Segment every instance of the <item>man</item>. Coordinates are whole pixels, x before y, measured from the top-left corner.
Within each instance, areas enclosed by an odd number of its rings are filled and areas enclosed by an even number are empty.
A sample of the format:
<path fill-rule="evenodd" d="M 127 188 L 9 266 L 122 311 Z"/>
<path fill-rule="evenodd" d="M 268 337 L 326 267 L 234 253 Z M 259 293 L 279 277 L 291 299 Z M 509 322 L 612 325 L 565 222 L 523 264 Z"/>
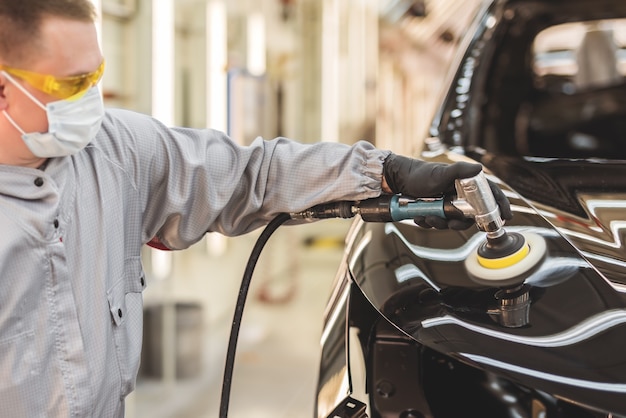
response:
<path fill-rule="evenodd" d="M 0 225 L 4 234 L 0 249 L 0 401 L 3 416 L 20 417 L 123 417 L 125 396 L 133 390 L 140 357 L 142 329 L 142 291 L 146 285 L 140 261 L 140 248 L 155 236 L 169 249 L 183 249 L 200 240 L 207 230 L 232 235 L 243 234 L 267 223 L 279 212 L 296 212 L 327 201 L 364 199 L 379 196 L 382 191 L 415 195 L 435 195 L 449 189 L 455 178 L 474 176 L 482 167 L 470 164 L 438 165 L 400 157 L 361 142 L 353 146 L 326 143 L 304 145 L 282 138 L 271 141 L 257 140 L 249 147 L 238 147 L 223 134 L 212 130 L 169 129 L 147 116 L 120 110 L 104 111 L 97 85 L 104 67 L 94 24 L 94 11 L 88 0 L 0 0 Z M 419 220 L 425 226 L 464 228 L 467 224 L 448 224 L 443 220 Z M 500 191 L 498 196 L 504 215 L 510 217 L 508 203 Z"/>

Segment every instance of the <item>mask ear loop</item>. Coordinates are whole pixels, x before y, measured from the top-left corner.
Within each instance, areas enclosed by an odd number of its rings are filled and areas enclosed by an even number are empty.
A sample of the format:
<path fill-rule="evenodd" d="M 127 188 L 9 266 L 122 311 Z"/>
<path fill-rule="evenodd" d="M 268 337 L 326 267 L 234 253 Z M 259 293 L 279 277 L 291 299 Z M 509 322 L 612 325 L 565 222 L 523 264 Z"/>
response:
<path fill-rule="evenodd" d="M 47 110 L 45 105 L 43 104 L 29 92 L 8 73 L 6 71 L 2 71 L 2 74 L 16 87 L 24 94 L 43 110 L 45 111 Z"/>
<path fill-rule="evenodd" d="M 17 83 L 15 79 L 5 71 L 2 71 L 2 75 L 3 75 L 16 87 L 43 110 L 47 111 L 46 107 L 29 92 L 19 83 Z M 2 113 L 15 129 L 21 133 L 21 135 L 26 135 L 26 133 L 14 120 L 6 111 L 7 110 L 2 110 Z"/>
<path fill-rule="evenodd" d="M 2 113 L 5 117 L 11 124 L 16 130 L 20 132 L 22 136 L 26 134 L 26 133 L 13 119 L 6 111 L 7 110 L 2 110 Z"/>

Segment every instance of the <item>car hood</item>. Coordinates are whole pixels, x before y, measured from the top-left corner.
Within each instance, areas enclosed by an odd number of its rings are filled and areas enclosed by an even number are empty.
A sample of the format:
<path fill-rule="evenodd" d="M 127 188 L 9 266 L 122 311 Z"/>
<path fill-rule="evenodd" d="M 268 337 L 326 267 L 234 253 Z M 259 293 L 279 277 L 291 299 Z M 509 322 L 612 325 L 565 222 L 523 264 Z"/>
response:
<path fill-rule="evenodd" d="M 622 161 L 592 160 L 574 160 L 502 157 L 495 158 L 487 155 L 481 160 L 492 173 L 508 185 L 520 196 L 527 200 L 528 204 L 535 209 L 558 231 L 595 267 L 607 278 L 620 285 L 626 285 L 626 180 L 626 163 Z"/>
<path fill-rule="evenodd" d="M 464 261 L 472 256 L 486 235 L 474 228 L 464 231 L 423 230 L 410 222 L 367 224 L 359 220 L 350 237 L 352 241 L 347 259 L 353 280 L 380 314 L 404 333 L 422 344 L 471 364 L 552 394 L 616 413 L 626 413 L 626 351 L 622 348 L 626 337 L 626 287 L 624 283 L 624 196 L 618 180 L 623 178 L 624 170 L 617 165 L 603 166 L 591 162 L 521 161 L 501 161 L 484 164 L 493 181 L 500 182 L 511 203 L 515 217 L 504 227 L 511 232 L 530 232 L 543 238 L 546 244 L 545 257 L 527 277 L 523 286 L 516 290 L 526 302 L 514 307 L 526 319 L 520 323 L 507 323 L 511 306 L 502 306 L 501 289 L 476 282 L 467 271 Z M 614 170 L 615 179 L 601 180 L 600 170 Z M 581 169 L 588 175 L 580 176 Z M 594 181 L 601 186 L 592 187 Z"/>

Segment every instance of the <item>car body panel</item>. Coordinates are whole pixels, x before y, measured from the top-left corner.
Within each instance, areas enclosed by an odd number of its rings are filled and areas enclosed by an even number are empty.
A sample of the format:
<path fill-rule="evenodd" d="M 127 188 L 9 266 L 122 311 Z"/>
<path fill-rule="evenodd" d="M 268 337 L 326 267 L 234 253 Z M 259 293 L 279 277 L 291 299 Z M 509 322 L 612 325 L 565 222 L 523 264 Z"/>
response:
<path fill-rule="evenodd" d="M 608 280 L 538 213 L 533 214 L 531 208 L 513 199 L 514 221 L 506 225 L 507 231 L 531 231 L 542 236 L 547 242 L 547 253 L 539 268 L 526 278 L 530 302 L 527 325 L 510 329 L 497 321 L 498 309 L 497 288 L 486 287 L 475 282 L 464 267 L 464 260 L 472 255 L 484 238 L 483 232 L 425 231 L 407 223 L 362 225 L 363 242 L 351 255 L 352 272 L 356 283 L 368 299 L 385 318 L 421 344 L 515 380 L 525 382 L 528 386 L 589 405 L 607 408 L 626 415 L 626 295 L 623 288 Z"/>
<path fill-rule="evenodd" d="M 534 37 L 548 27 L 571 22 L 626 17 L 626 3 L 602 0 L 596 1 L 569 0 L 535 1 L 510 0 L 486 2 L 460 45 L 458 58 L 430 131 L 430 147 L 421 155 L 424 160 L 448 163 L 460 161 L 481 162 L 489 179 L 499 185 L 511 202 L 514 218 L 505 225 L 506 231 L 539 235 L 546 245 L 545 255 L 524 276 L 523 286 L 487 286 L 468 272 L 464 260 L 473 257 L 486 235 L 474 227 L 464 231 L 419 229 L 412 221 L 375 224 L 356 219 L 348 238 L 346 252 L 329 306 L 324 335 L 334 335 L 342 350 L 327 351 L 330 339 L 323 340 L 323 363 L 333 361 L 342 365 L 346 382 L 335 398 L 351 396 L 367 405 L 368 416 L 453 418 L 460 416 L 503 417 L 626 417 L 626 153 L 626 125 L 622 131 L 621 119 L 626 120 L 626 83 L 619 82 L 597 89 L 544 91 L 530 75 L 529 58 Z M 599 138 L 596 148 L 576 147 L 581 133 Z M 320 389 L 329 382 L 329 369 L 321 367 Z M 605 148 L 601 139 L 611 138 L 611 148 Z M 583 109 L 592 109 L 589 119 Z"/>

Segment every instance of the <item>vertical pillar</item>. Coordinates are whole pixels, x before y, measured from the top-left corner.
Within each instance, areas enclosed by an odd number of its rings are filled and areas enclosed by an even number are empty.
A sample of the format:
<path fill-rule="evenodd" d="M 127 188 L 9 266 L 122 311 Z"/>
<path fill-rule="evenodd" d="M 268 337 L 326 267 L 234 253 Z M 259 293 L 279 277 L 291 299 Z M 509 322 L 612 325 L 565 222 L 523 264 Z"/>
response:
<path fill-rule="evenodd" d="M 173 126 L 175 109 L 174 100 L 174 30 L 175 26 L 174 17 L 174 0 L 152 0 L 152 115 L 168 126 Z M 176 356 L 175 301 L 167 300 L 163 302 L 162 343 L 163 381 L 172 382 L 176 379 Z M 173 253 L 152 249 L 152 268 L 155 276 L 164 279 L 171 275 Z"/>
<path fill-rule="evenodd" d="M 322 40 L 321 55 L 321 72 L 322 76 L 321 83 L 322 94 L 321 101 L 322 106 L 321 113 L 321 139 L 324 141 L 339 141 L 339 20 L 339 0 L 324 0 L 322 14 L 322 27 L 321 34 Z"/>
<path fill-rule="evenodd" d="M 365 100 L 365 55 L 367 50 L 366 41 L 366 32 L 364 28 L 365 21 L 364 17 L 366 5 L 363 1 L 357 2 L 349 2 L 345 3 L 346 8 L 343 11 L 342 16 L 347 25 L 347 29 L 345 34 L 347 45 L 347 53 L 343 59 L 342 69 L 341 73 L 342 79 L 341 85 L 348 87 L 342 92 L 342 100 L 344 104 L 341 108 L 347 110 L 340 121 L 342 125 L 349 125 L 350 129 L 350 134 L 354 134 L 354 128 L 358 128 L 363 119 Z"/>
<path fill-rule="evenodd" d="M 378 61 L 378 25 L 377 0 L 353 0 L 341 3 L 342 8 L 340 12 L 343 33 L 340 33 L 341 45 L 347 45 L 340 50 L 340 91 L 341 99 L 339 124 L 342 137 L 346 135 L 352 139 L 373 139 L 371 133 L 364 130 L 370 129 L 376 111 L 375 102 L 375 84 Z M 367 133 L 367 137 L 361 136 Z"/>
<path fill-rule="evenodd" d="M 207 33 L 207 49 L 206 53 L 207 65 L 207 91 L 206 95 L 207 99 L 207 127 L 225 132 L 227 132 L 227 127 L 227 21 L 226 6 L 224 0 L 208 0 L 206 9 Z"/>
<path fill-rule="evenodd" d="M 152 0 L 152 115 L 168 126 L 174 125 L 174 58 L 174 2 L 171 0 Z"/>
<path fill-rule="evenodd" d="M 365 75 L 366 104 L 365 111 L 365 120 L 376 123 L 378 108 L 378 99 L 379 89 L 378 85 L 379 73 L 379 12 L 378 10 L 379 4 L 377 0 L 367 0 L 366 5 L 364 35 L 366 50 L 366 56 L 364 61 Z"/>
<path fill-rule="evenodd" d="M 300 114 L 299 123 L 295 132 L 298 140 L 305 142 L 317 142 L 322 138 L 321 125 L 322 118 L 321 114 L 323 106 L 322 101 L 322 51 L 322 13 L 324 2 L 319 0 L 304 0 L 296 2 L 299 14 L 297 24 L 300 28 L 295 32 L 300 36 L 298 49 L 303 52 L 297 53 L 299 71 L 297 76 L 299 84 L 298 88 L 294 89 L 299 94 L 300 107 Z"/>
<path fill-rule="evenodd" d="M 174 24 L 174 5 L 173 0 L 152 0 L 152 65 L 151 112 L 154 117 L 168 126 L 174 125 L 174 113 L 175 109 L 174 100 Z M 151 256 L 152 262 L 152 267 L 155 277 L 162 279 L 167 278 L 171 272 L 172 253 L 154 250 Z"/>
<path fill-rule="evenodd" d="M 265 18 L 262 12 L 253 12 L 247 16 L 247 67 L 249 74 L 256 76 L 261 76 L 265 74 L 266 70 L 266 52 L 267 48 L 266 43 L 266 37 Z"/>
<path fill-rule="evenodd" d="M 207 111 L 206 120 L 207 127 L 228 133 L 228 92 L 227 87 L 228 53 L 227 14 L 226 5 L 223 0 L 208 0 L 206 4 L 206 82 L 207 89 L 206 94 L 206 107 Z M 225 236 L 215 233 L 208 233 L 205 239 L 209 255 L 222 255 L 226 250 L 227 240 Z"/>
<path fill-rule="evenodd" d="M 174 61 L 175 57 L 174 50 L 174 0 L 152 0 L 152 81 L 151 100 L 152 116 L 169 126 L 174 125 L 174 114 L 175 110 L 174 97 Z M 156 277 L 163 279 L 168 277 L 171 272 L 172 259 L 172 253 L 154 250 L 152 256 L 153 271 Z"/>

